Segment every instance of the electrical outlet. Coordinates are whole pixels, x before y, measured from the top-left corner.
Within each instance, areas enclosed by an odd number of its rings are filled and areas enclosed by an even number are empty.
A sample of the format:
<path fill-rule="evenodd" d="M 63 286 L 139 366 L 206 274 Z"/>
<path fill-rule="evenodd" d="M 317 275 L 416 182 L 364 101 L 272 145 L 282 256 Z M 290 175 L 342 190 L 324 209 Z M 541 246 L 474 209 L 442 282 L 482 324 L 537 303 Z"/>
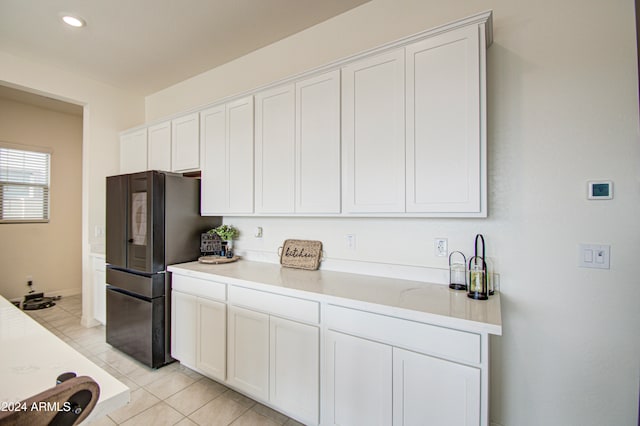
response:
<path fill-rule="evenodd" d="M 254 235 L 255 238 L 262 238 L 263 236 L 263 228 L 259 226 L 255 228 Z"/>
<path fill-rule="evenodd" d="M 349 250 L 355 250 L 356 246 L 356 235 L 354 234 L 347 234 L 349 235 L 345 235 L 345 240 L 346 248 Z"/>
<path fill-rule="evenodd" d="M 448 242 L 447 238 L 435 238 L 434 241 L 435 255 L 439 257 L 446 257 L 448 254 Z"/>

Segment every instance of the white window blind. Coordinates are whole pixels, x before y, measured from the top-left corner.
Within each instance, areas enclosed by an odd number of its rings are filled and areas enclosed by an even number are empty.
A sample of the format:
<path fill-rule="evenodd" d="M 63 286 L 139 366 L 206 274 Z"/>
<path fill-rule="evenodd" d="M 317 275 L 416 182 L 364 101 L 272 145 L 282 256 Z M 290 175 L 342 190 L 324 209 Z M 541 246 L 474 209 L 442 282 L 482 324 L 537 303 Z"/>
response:
<path fill-rule="evenodd" d="M 0 222 L 49 222 L 50 174 L 50 152 L 43 152 L 36 148 L 32 150 L 28 147 L 17 146 L 1 143 L 0 148 Z"/>

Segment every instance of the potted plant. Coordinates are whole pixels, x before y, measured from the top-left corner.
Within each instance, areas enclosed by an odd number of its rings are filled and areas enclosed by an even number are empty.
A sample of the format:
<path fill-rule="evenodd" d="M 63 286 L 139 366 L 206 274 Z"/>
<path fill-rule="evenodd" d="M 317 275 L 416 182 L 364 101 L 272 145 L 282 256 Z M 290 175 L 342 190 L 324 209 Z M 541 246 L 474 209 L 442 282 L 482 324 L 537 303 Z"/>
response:
<path fill-rule="evenodd" d="M 226 251 L 231 251 L 233 247 L 233 239 L 239 234 L 238 229 L 230 225 L 226 225 L 224 224 L 219 226 L 208 231 L 208 233 L 212 234 L 214 233 L 218 235 L 223 241 L 226 241 Z"/>

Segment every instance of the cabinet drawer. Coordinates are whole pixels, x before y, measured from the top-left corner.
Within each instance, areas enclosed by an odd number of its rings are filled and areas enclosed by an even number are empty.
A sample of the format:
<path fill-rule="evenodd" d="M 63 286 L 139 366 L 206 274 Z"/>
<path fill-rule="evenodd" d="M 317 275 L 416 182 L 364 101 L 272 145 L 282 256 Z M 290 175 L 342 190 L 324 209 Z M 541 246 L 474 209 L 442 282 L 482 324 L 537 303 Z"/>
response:
<path fill-rule="evenodd" d="M 241 287 L 229 286 L 229 301 L 236 305 L 250 308 L 267 313 L 277 315 L 284 317 L 310 323 L 319 323 L 319 304 L 318 302 L 256 290 Z"/>
<path fill-rule="evenodd" d="M 393 317 L 347 308 L 331 305 L 327 305 L 326 321 L 328 328 L 375 340 L 395 346 L 423 353 L 474 364 L 481 363 L 481 340 L 479 334 L 461 331 Z"/>
<path fill-rule="evenodd" d="M 226 284 L 216 282 L 187 276 L 179 275 L 173 273 L 172 278 L 172 289 L 177 291 L 211 299 L 222 300 L 226 300 Z"/>

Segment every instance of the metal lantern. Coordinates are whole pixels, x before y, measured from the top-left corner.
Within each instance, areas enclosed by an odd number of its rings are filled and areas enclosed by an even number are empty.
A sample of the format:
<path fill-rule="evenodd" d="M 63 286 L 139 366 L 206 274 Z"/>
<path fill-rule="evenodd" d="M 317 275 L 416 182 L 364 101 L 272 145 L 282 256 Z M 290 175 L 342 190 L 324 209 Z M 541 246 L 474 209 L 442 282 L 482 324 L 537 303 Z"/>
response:
<path fill-rule="evenodd" d="M 486 263 L 482 257 L 478 256 L 473 256 L 469 261 L 469 274 L 468 297 L 477 300 L 487 300 L 489 296 L 487 282 Z"/>
<path fill-rule="evenodd" d="M 455 251 L 450 254 L 449 259 L 449 271 L 450 277 L 449 288 L 456 290 L 467 290 L 466 258 L 462 252 L 458 251 Z M 454 255 L 459 255 L 457 259 L 453 259 Z M 460 261 L 459 257 L 463 258 Z"/>

